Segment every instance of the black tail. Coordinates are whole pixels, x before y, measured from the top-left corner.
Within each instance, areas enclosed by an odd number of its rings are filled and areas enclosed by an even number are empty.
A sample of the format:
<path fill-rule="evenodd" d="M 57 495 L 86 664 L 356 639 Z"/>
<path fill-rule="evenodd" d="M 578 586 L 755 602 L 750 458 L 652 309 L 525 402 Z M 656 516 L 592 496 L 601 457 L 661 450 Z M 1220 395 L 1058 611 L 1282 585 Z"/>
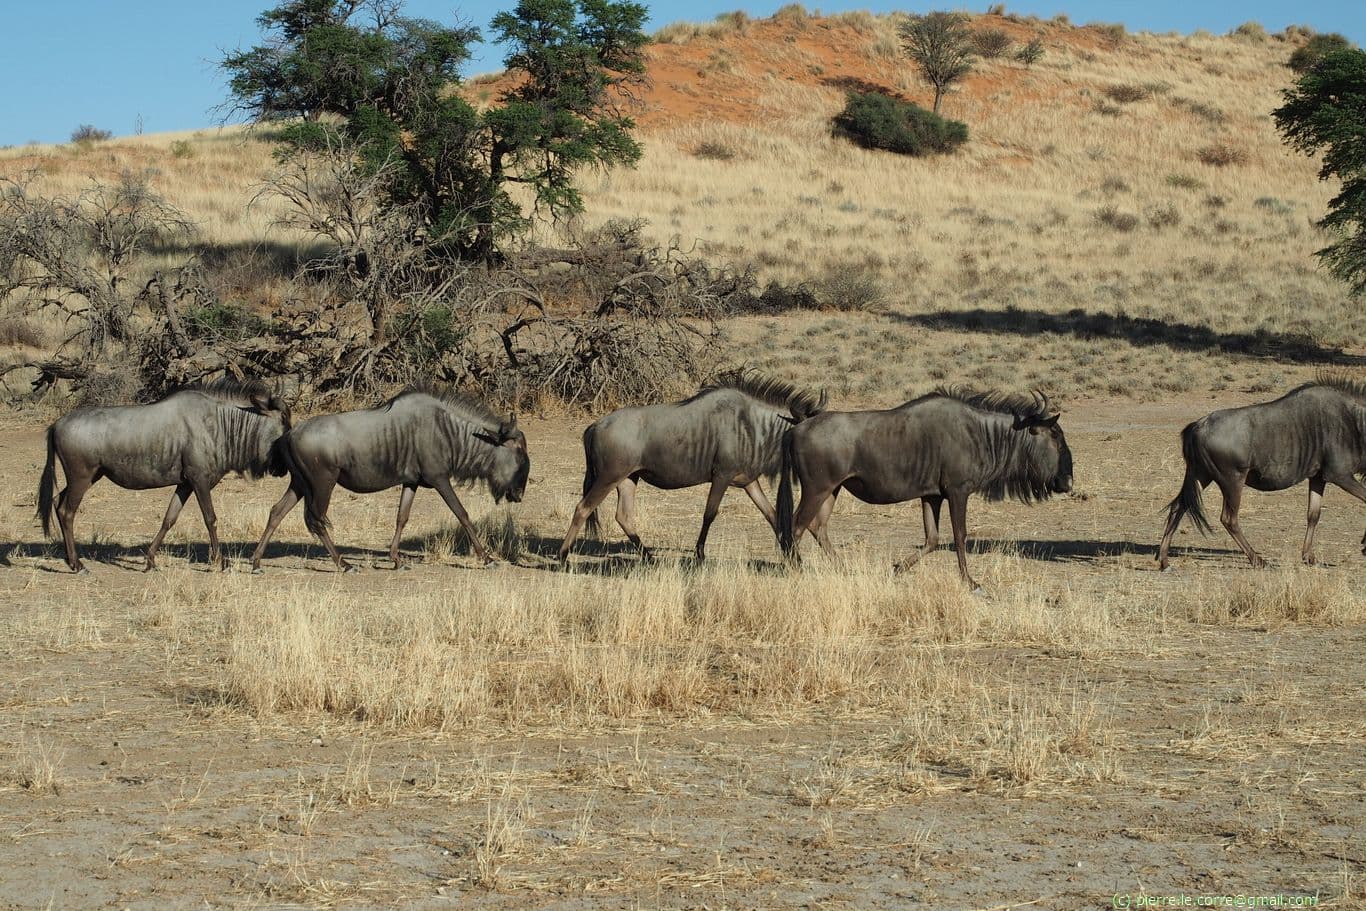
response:
<path fill-rule="evenodd" d="M 50 535 L 50 528 L 54 502 L 55 476 L 55 424 L 48 428 L 46 439 L 46 462 L 40 481 L 37 496 L 37 516 L 41 522 L 44 536 Z"/>
<path fill-rule="evenodd" d="M 591 425 L 584 431 L 583 440 L 585 459 L 585 473 L 583 483 L 583 495 L 586 496 L 597 481 L 595 443 L 595 425 Z M 585 524 L 585 535 L 598 540 L 601 536 L 601 529 L 596 507 L 590 514 Z"/>
<path fill-rule="evenodd" d="M 793 436 L 794 430 L 789 428 L 784 435 L 782 445 L 782 460 L 777 507 L 779 543 L 784 554 L 791 557 L 794 549 L 794 508 L 793 475 L 795 467 Z"/>
<path fill-rule="evenodd" d="M 1182 431 L 1182 449 L 1186 470 L 1181 491 L 1168 505 L 1168 522 L 1177 521 L 1188 513 L 1201 533 L 1211 533 L 1212 527 L 1203 511 L 1201 477 L 1212 479 L 1213 473 L 1197 435 L 1197 423 L 1188 424 Z"/>

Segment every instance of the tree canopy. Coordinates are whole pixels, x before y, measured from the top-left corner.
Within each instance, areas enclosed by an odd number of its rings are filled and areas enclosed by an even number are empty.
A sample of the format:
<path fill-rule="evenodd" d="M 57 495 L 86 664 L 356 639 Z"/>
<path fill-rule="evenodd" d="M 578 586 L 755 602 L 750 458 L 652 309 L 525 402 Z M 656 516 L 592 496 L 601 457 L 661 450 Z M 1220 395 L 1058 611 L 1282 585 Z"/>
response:
<path fill-rule="evenodd" d="M 1366 50 L 1344 49 L 1326 54 L 1300 77 L 1296 84 L 1284 92 L 1285 103 L 1272 114 L 1286 142 L 1307 154 L 1323 153 L 1319 179 L 1341 179 L 1342 189 L 1331 201 L 1323 225 L 1336 233 L 1338 239 L 1317 254 L 1336 276 L 1349 284 L 1353 296 L 1366 295 Z"/>
<path fill-rule="evenodd" d="M 515 8 L 493 17 L 491 32 L 509 48 L 505 61 L 510 88 L 488 108 L 479 110 L 460 93 L 461 71 L 481 37 L 478 28 L 403 16 L 401 0 L 286 0 L 257 18 L 268 39 L 262 45 L 226 55 L 221 65 L 229 73 L 232 105 L 257 121 L 288 121 L 279 134 L 282 157 L 344 146 L 375 173 L 384 173 L 390 205 L 412 207 L 422 225 L 423 242 L 465 259 L 491 259 L 499 241 L 525 227 L 527 218 L 508 190 L 511 183 L 529 186 L 537 207 L 554 218 L 575 213 L 583 207 L 573 176 L 582 167 L 634 164 L 642 152 L 630 134 L 634 125 L 621 103 L 643 75 L 644 6 L 629 0 L 519 0 Z"/>

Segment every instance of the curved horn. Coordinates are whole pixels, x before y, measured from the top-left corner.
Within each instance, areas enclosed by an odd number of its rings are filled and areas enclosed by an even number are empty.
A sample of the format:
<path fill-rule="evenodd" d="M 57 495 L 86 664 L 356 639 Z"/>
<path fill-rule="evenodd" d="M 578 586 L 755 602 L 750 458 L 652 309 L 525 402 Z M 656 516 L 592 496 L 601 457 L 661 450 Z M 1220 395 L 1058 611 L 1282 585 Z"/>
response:
<path fill-rule="evenodd" d="M 821 390 L 816 406 L 815 411 L 818 414 L 823 412 L 826 408 L 828 401 L 828 391 L 824 386 Z"/>

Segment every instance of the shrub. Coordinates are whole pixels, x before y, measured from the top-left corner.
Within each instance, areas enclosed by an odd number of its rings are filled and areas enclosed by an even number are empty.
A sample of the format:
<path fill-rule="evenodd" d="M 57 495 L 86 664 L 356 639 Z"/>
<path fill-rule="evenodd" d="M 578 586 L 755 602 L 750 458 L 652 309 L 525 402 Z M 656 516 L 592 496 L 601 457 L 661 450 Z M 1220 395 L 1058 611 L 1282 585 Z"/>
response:
<path fill-rule="evenodd" d="M 1345 36 L 1337 33 L 1314 34 L 1307 43 L 1295 50 L 1287 61 L 1287 65 L 1297 73 L 1304 73 L 1311 69 L 1327 54 L 1337 51 L 1350 49 L 1353 45 Z"/>
<path fill-rule="evenodd" d="M 737 33 L 744 32 L 752 21 L 748 13 L 742 10 L 719 13 L 714 20 L 721 26 Z"/>
<path fill-rule="evenodd" d="M 47 334 L 39 327 L 19 316 L 0 317 L 0 346 L 9 346 L 39 348 L 46 348 L 48 344 Z"/>
<path fill-rule="evenodd" d="M 1121 177 L 1112 175 L 1104 179 L 1101 184 L 1101 190 L 1107 194 L 1118 193 L 1126 193 L 1131 192 L 1131 187 L 1129 183 Z"/>
<path fill-rule="evenodd" d="M 1254 202 L 1254 205 L 1260 208 L 1266 209 L 1275 214 L 1283 215 L 1290 214 L 1294 211 L 1294 205 L 1272 196 L 1258 197 Z"/>
<path fill-rule="evenodd" d="M 987 59 L 995 59 L 1006 55 L 1011 47 L 1012 41 L 1008 33 L 1003 30 L 994 28 L 988 28 L 975 31 L 972 36 L 971 43 L 974 51 L 980 56 Z"/>
<path fill-rule="evenodd" d="M 271 324 L 238 303 L 214 301 L 208 304 L 186 309 L 181 316 L 187 333 L 195 337 L 214 337 L 249 338 L 269 331 Z"/>
<path fill-rule="evenodd" d="M 176 140 L 170 144 L 170 151 L 175 158 L 186 159 L 193 157 L 194 153 L 193 145 L 185 140 Z"/>
<path fill-rule="evenodd" d="M 816 295 L 822 308 L 843 311 L 870 311 L 882 309 L 886 296 L 886 288 L 881 278 L 872 268 L 856 265 L 830 266 L 816 283 Z"/>
<path fill-rule="evenodd" d="M 1181 189 L 1192 190 L 1202 189 L 1205 185 L 1203 182 L 1193 176 L 1181 174 L 1169 174 L 1166 178 L 1166 183 L 1170 186 Z"/>
<path fill-rule="evenodd" d="M 1097 222 L 1120 232 L 1131 232 L 1139 226 L 1139 217 L 1135 214 L 1122 211 L 1113 206 L 1107 205 L 1096 212 L 1095 217 Z"/>
<path fill-rule="evenodd" d="M 1267 40 L 1268 34 L 1263 26 L 1259 23 L 1255 21 L 1248 21 L 1236 27 L 1231 33 L 1232 36 L 1259 43 Z"/>
<path fill-rule="evenodd" d="M 834 132 L 865 148 L 885 150 L 901 154 L 916 155 L 951 152 L 968 140 L 968 127 L 963 123 L 943 118 L 912 103 L 906 102 L 881 93 L 851 93 L 844 109 L 833 120 Z"/>
<path fill-rule="evenodd" d="M 1117 45 L 1123 42 L 1127 35 L 1126 27 L 1121 23 L 1092 23 L 1087 26 L 1093 28 L 1112 45 Z"/>
<path fill-rule="evenodd" d="M 1104 94 L 1113 101 L 1124 104 L 1133 103 L 1147 99 L 1151 95 L 1151 91 L 1144 86 L 1135 84 L 1121 84 L 1110 86 L 1104 89 Z"/>
<path fill-rule="evenodd" d="M 703 141 L 693 151 L 694 156 L 702 159 L 724 161 L 733 160 L 736 156 L 736 152 L 731 146 L 715 141 Z"/>
<path fill-rule="evenodd" d="M 1173 204 L 1167 203 L 1152 208 L 1147 213 L 1147 219 L 1150 226 L 1156 229 L 1179 226 L 1181 219 L 1180 213 Z"/>
<path fill-rule="evenodd" d="M 113 136 L 111 131 L 100 129 L 90 124 L 82 124 L 72 131 L 70 141 L 74 143 L 90 143 L 110 140 Z"/>
<path fill-rule="evenodd" d="M 1244 150 L 1224 143 L 1217 143 L 1198 150 L 1197 157 L 1204 164 L 1215 167 L 1225 167 L 1231 165 L 1241 165 L 1247 163 L 1248 155 Z"/>
<path fill-rule="evenodd" d="M 1172 104 L 1212 124 L 1222 123 L 1225 118 L 1224 112 L 1220 109 L 1205 103 L 1177 96 L 1172 98 Z"/>
<path fill-rule="evenodd" d="M 1035 37 L 1018 49 L 1014 55 L 1016 60 L 1030 68 L 1043 57 L 1045 52 L 1042 41 Z"/>
<path fill-rule="evenodd" d="M 772 19 L 781 22 L 804 25 L 811 16 L 801 3 L 790 3 L 781 7 L 773 14 Z"/>

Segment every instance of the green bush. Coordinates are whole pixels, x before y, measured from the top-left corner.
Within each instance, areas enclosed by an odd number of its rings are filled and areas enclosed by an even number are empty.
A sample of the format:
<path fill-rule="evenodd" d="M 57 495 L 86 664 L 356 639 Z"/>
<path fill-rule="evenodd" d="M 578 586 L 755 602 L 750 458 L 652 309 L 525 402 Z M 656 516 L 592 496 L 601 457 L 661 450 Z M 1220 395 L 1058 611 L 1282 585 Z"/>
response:
<path fill-rule="evenodd" d="M 968 140 L 968 127 L 963 123 L 943 118 L 919 106 L 881 93 L 851 93 L 844 108 L 833 120 L 834 132 L 865 148 L 884 150 L 910 155 L 921 155 L 951 152 Z"/>
<path fill-rule="evenodd" d="M 193 337 L 219 337 L 248 338 L 267 333 L 271 327 L 270 322 L 251 312 L 243 305 L 231 302 L 216 302 L 189 308 L 183 312 L 182 318 L 186 329 Z"/>
<path fill-rule="evenodd" d="M 987 28 L 974 32 L 971 41 L 973 49 L 978 56 L 987 59 L 994 59 L 999 58 L 1007 54 L 1012 44 L 1012 40 L 1007 32 L 1001 29 Z"/>
<path fill-rule="evenodd" d="M 1351 49 L 1354 45 L 1344 36 L 1337 33 L 1314 34 L 1307 43 L 1294 51 L 1286 64 L 1297 73 L 1304 73 L 1313 68 L 1315 64 L 1328 54 L 1336 51 Z"/>
<path fill-rule="evenodd" d="M 1044 56 L 1045 50 L 1042 41 L 1035 37 L 1018 49 L 1014 55 L 1016 60 L 1028 67 L 1032 67 L 1036 63 Z"/>

